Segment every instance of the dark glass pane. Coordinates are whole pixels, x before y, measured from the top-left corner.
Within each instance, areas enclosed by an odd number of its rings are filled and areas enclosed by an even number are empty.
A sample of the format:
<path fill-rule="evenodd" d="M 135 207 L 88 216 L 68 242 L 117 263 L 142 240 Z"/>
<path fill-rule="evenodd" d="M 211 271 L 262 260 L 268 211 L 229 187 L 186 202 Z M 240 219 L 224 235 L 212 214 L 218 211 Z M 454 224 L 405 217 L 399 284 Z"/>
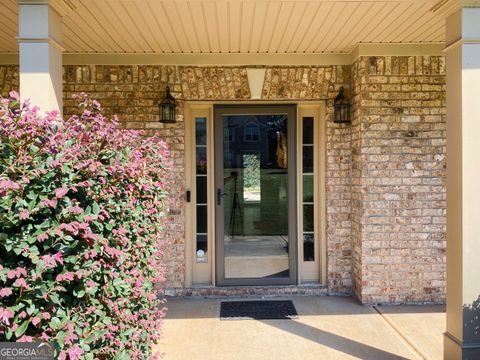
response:
<path fill-rule="evenodd" d="M 207 177 L 205 176 L 197 176 L 196 179 L 196 192 L 197 190 L 196 198 L 196 202 L 200 204 L 201 203 L 206 204 L 207 202 Z"/>
<path fill-rule="evenodd" d="M 306 173 L 313 173 L 313 146 L 303 146 L 303 172 Z"/>
<path fill-rule="evenodd" d="M 206 262 L 207 260 L 208 240 L 208 239 L 207 235 L 197 235 L 196 242 L 196 258 L 197 262 Z"/>
<path fill-rule="evenodd" d="M 207 233 L 207 206 L 205 205 L 198 205 L 197 208 L 197 233 Z"/>
<path fill-rule="evenodd" d="M 303 202 L 314 202 L 314 190 L 313 175 L 303 175 Z"/>
<path fill-rule="evenodd" d="M 196 248 L 198 252 L 198 250 L 202 250 L 205 252 L 207 251 L 207 247 L 208 243 L 207 239 L 208 239 L 207 235 L 197 235 L 197 246 Z"/>
<path fill-rule="evenodd" d="M 303 144 L 313 144 L 314 140 L 314 128 L 313 117 L 304 117 L 303 120 Z"/>
<path fill-rule="evenodd" d="M 303 205 L 303 230 L 306 232 L 313 232 L 314 230 L 314 206 L 312 205 Z"/>
<path fill-rule="evenodd" d="M 196 150 L 196 170 L 197 174 L 206 174 L 207 172 L 207 160 L 206 147 L 197 147 Z"/>
<path fill-rule="evenodd" d="M 196 118 L 196 126 L 195 130 L 196 134 L 196 145 L 206 145 L 207 141 L 206 140 L 207 135 L 206 130 L 206 118 Z"/>
<path fill-rule="evenodd" d="M 304 234 L 303 238 L 304 238 L 303 246 L 304 252 L 304 261 L 315 261 L 314 246 L 314 235 L 312 234 Z"/>

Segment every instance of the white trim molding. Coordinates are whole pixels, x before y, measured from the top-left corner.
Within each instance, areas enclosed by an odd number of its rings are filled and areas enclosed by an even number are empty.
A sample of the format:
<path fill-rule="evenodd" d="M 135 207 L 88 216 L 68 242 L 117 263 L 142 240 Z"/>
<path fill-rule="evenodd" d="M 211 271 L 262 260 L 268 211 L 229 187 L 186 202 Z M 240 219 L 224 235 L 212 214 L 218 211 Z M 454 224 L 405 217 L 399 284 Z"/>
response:
<path fill-rule="evenodd" d="M 23 38 L 17 37 L 17 42 L 20 43 L 46 43 L 55 47 L 61 51 L 63 52 L 65 50 L 61 44 L 61 43 L 56 40 L 52 38 Z"/>
<path fill-rule="evenodd" d="M 359 43 L 352 53 L 329 54 L 325 53 L 290 53 L 280 54 L 266 53 L 262 54 L 244 53 L 200 53 L 196 54 L 148 53 L 63 53 L 63 65 L 129 65 L 133 64 L 144 65 L 173 65 L 196 66 L 276 66 L 310 66 L 333 65 L 350 65 L 362 56 L 422 56 L 433 55 L 441 56 L 445 47 L 445 43 L 411 43 L 405 44 Z M 0 64 L 18 64 L 18 54 L 16 59 L 14 53 L 0 53 Z"/>
<path fill-rule="evenodd" d="M 251 99 L 261 99 L 264 82 L 265 78 L 266 68 L 246 68 L 247 73 L 248 81 Z"/>

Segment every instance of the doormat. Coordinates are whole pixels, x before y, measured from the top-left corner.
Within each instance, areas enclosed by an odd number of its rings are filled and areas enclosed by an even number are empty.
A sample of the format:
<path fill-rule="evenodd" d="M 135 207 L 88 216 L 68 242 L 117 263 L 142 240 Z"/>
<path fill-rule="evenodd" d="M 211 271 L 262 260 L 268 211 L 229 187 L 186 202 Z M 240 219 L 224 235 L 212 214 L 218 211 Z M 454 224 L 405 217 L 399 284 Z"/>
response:
<path fill-rule="evenodd" d="M 221 302 L 220 316 L 220 320 L 250 320 L 252 319 L 256 320 L 279 319 L 294 319 L 298 318 L 298 314 L 292 300 L 283 300 L 265 301 L 233 301 Z"/>

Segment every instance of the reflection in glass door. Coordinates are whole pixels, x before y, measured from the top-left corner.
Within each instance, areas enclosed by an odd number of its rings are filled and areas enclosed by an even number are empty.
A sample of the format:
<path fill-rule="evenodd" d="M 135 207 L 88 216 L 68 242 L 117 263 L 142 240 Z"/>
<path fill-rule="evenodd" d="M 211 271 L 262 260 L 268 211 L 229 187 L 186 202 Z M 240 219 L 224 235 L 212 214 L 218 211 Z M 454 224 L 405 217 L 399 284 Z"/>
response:
<path fill-rule="evenodd" d="M 215 108 L 215 141 L 216 225 L 216 255 L 217 285 L 243 285 L 291 284 L 296 282 L 296 244 L 295 147 L 295 106 L 279 106 L 257 107 L 223 106 Z"/>

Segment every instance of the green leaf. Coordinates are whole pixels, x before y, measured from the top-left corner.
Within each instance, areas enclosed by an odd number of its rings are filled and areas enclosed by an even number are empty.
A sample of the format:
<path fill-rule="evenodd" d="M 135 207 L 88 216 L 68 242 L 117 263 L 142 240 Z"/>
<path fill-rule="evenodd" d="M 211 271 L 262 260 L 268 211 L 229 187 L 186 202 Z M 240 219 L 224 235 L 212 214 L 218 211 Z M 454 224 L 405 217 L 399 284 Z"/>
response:
<path fill-rule="evenodd" d="M 18 338 L 22 336 L 24 334 L 28 327 L 30 320 L 31 319 L 26 319 L 15 331 L 15 336 Z"/>
<path fill-rule="evenodd" d="M 85 290 L 81 290 L 77 291 L 74 290 L 73 292 L 76 297 L 79 298 L 83 298 L 85 294 Z"/>
<path fill-rule="evenodd" d="M 32 315 L 36 310 L 36 309 L 35 305 L 32 304 L 28 307 L 27 307 L 26 311 L 28 315 Z"/>
<path fill-rule="evenodd" d="M 50 293 L 49 296 L 50 300 L 54 303 L 57 304 L 61 304 L 58 295 L 54 293 Z"/>
<path fill-rule="evenodd" d="M 36 200 L 31 200 L 28 204 L 28 210 L 31 211 L 35 208 L 36 204 Z"/>
<path fill-rule="evenodd" d="M 59 318 L 55 317 L 53 317 L 50 322 L 50 326 L 54 329 L 57 330 L 55 329 L 60 329 L 61 327 L 61 322 Z"/>
<path fill-rule="evenodd" d="M 33 260 L 32 258 L 32 263 L 35 264 L 36 262 L 36 273 L 40 273 L 44 271 L 42 270 L 45 270 L 45 262 L 43 260 L 36 258 L 38 259 Z"/>
<path fill-rule="evenodd" d="M 49 156 L 46 161 L 46 166 L 48 169 L 51 165 L 51 164 L 53 161 L 54 160 L 53 157 Z"/>
<path fill-rule="evenodd" d="M 100 208 L 97 202 L 93 202 L 92 209 L 92 213 L 95 215 L 99 214 L 100 210 Z"/>
<path fill-rule="evenodd" d="M 125 349 L 124 348 L 121 352 L 116 355 L 114 359 L 119 360 L 129 360 L 130 358 L 130 357 L 127 353 Z"/>

